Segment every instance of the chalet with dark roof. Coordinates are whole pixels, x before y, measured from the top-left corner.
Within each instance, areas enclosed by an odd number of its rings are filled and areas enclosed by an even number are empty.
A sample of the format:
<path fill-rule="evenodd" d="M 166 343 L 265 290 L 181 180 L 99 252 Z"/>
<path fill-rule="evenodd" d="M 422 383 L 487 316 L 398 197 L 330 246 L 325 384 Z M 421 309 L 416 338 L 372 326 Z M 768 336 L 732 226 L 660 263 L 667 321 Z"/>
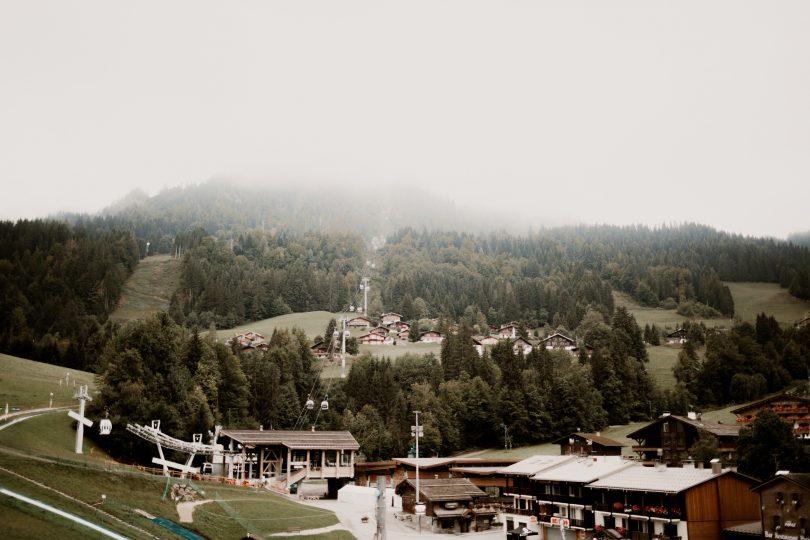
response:
<path fill-rule="evenodd" d="M 671 333 L 667 334 L 666 339 L 667 344 L 683 344 L 688 340 L 687 336 L 687 332 L 685 328 L 680 328 Z"/>
<path fill-rule="evenodd" d="M 510 323 L 503 325 L 498 329 L 497 334 L 497 339 L 515 339 L 519 334 L 519 325 L 514 322 L 510 322 Z"/>
<path fill-rule="evenodd" d="M 733 409 L 731 412 L 737 416 L 737 423 L 741 426 L 749 426 L 755 421 L 758 414 L 765 409 L 770 409 L 783 421 L 792 427 L 795 435 L 805 443 L 810 443 L 810 398 L 806 398 L 782 393 Z"/>
<path fill-rule="evenodd" d="M 699 415 L 692 413 L 685 417 L 666 413 L 647 425 L 627 435 L 631 439 L 636 440 L 638 444 L 632 447 L 633 451 L 638 454 L 639 458 L 646 461 L 654 461 L 658 460 L 673 466 L 678 466 L 689 458 L 690 454 L 689 450 L 698 440 L 701 434 L 709 434 L 717 439 L 719 452 L 732 461 L 736 459 L 737 441 L 739 437 L 740 426 L 702 420 Z"/>
<path fill-rule="evenodd" d="M 785 471 L 780 471 L 772 478 L 753 488 L 754 492 L 758 493 L 762 510 L 761 529 L 764 538 L 794 539 L 798 540 L 810 538 L 810 473 L 792 473 Z"/>
<path fill-rule="evenodd" d="M 558 439 L 552 443 L 560 445 L 560 455 L 583 455 L 620 456 L 625 445 L 622 443 L 603 436 L 598 433 L 589 433 L 577 432 Z"/>
<path fill-rule="evenodd" d="M 346 326 L 350 328 L 368 328 L 372 326 L 371 320 L 366 317 L 362 316 L 358 316 L 351 319 L 347 321 Z"/>
<path fill-rule="evenodd" d="M 436 343 L 440 343 L 443 341 L 444 337 L 442 333 L 437 331 L 430 330 L 422 333 L 419 340 L 421 342 Z"/>
<path fill-rule="evenodd" d="M 528 355 L 533 349 L 533 345 L 527 340 L 521 337 L 517 337 L 512 343 L 513 351 L 516 354 Z"/>
<path fill-rule="evenodd" d="M 576 345 L 575 340 L 557 332 L 554 333 L 541 341 L 541 345 L 547 349 L 560 350 L 572 350 Z"/>
<path fill-rule="evenodd" d="M 425 514 L 429 527 L 435 532 L 464 533 L 489 529 L 499 510 L 499 506 L 492 502 L 487 494 L 465 478 L 441 478 L 419 480 L 419 501 L 425 505 Z M 402 497 L 403 512 L 414 513 L 416 501 L 416 480 L 405 479 L 396 486 L 396 493 Z"/>
<path fill-rule="evenodd" d="M 320 340 L 311 347 L 310 349 L 315 357 L 318 359 L 323 359 L 328 358 L 329 354 L 328 346 L 326 342 L 322 340 Z"/>
<path fill-rule="evenodd" d="M 381 315 L 381 324 L 386 325 L 400 322 L 402 318 L 402 315 L 395 313 L 385 313 Z"/>

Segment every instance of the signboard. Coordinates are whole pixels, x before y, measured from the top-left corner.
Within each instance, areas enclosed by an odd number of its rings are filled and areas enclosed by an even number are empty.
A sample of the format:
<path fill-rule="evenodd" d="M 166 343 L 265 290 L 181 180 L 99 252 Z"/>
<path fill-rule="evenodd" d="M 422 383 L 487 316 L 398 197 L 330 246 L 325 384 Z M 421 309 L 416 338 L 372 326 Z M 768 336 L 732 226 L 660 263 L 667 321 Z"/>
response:
<path fill-rule="evenodd" d="M 414 507 L 415 514 L 420 515 L 424 515 L 426 510 L 426 505 L 423 503 L 416 503 Z"/>
<path fill-rule="evenodd" d="M 554 516 L 553 518 L 552 516 L 550 521 L 552 526 L 560 526 L 560 528 L 567 528 L 570 526 L 570 522 L 568 518 L 562 518 Z"/>
<path fill-rule="evenodd" d="M 411 435 L 415 437 L 418 433 L 418 436 L 423 437 L 424 435 L 423 429 L 423 425 L 419 425 L 419 426 L 412 425 L 411 428 Z"/>

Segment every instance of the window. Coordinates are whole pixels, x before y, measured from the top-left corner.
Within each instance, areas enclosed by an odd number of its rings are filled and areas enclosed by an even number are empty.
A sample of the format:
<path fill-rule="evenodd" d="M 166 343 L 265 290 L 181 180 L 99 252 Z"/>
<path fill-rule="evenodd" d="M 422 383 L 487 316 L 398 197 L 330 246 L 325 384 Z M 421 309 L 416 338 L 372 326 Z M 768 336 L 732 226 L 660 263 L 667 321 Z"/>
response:
<path fill-rule="evenodd" d="M 772 518 L 772 529 L 773 531 L 777 531 L 781 529 L 781 520 L 780 516 L 776 515 L 775 514 Z"/>
<path fill-rule="evenodd" d="M 791 503 L 794 508 L 795 509 L 799 508 L 801 504 L 800 494 L 798 493 L 792 493 L 791 499 Z"/>
<path fill-rule="evenodd" d="M 781 505 L 784 503 L 784 494 L 781 492 L 777 492 L 775 496 L 775 500 L 776 504 Z"/>
<path fill-rule="evenodd" d="M 611 529 L 615 528 L 615 518 L 611 516 L 605 516 L 604 519 L 604 527 L 607 529 Z"/>
<path fill-rule="evenodd" d="M 350 464 L 350 460 L 351 454 L 348 452 L 342 452 L 340 458 L 340 462 L 341 466 L 349 466 Z"/>

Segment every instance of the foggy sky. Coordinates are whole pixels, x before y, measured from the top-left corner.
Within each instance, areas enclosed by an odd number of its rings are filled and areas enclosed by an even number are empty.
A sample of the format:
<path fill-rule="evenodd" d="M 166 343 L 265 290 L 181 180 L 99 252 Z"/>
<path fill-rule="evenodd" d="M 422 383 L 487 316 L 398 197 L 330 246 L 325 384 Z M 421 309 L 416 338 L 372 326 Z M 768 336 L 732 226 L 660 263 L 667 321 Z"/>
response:
<path fill-rule="evenodd" d="M 810 227 L 810 2 L 692 1 L 667 2 L 639 1 L 325 1 L 155 2 L 3 0 L 0 7 L 0 219 L 39 217 L 61 210 L 98 211 L 137 187 L 153 194 L 163 188 L 231 176 L 336 186 L 365 183 L 370 190 L 424 187 L 476 207 L 511 208 L 532 224 L 574 222 L 654 225 L 695 221 L 733 232 L 781 237 Z"/>

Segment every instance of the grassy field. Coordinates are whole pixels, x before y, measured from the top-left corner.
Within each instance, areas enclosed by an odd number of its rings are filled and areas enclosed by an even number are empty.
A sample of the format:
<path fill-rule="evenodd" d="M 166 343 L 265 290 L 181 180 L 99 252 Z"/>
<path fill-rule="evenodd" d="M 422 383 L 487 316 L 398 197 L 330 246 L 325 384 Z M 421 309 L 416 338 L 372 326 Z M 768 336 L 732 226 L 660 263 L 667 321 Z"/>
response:
<path fill-rule="evenodd" d="M 174 521 L 179 519 L 173 503 L 160 500 L 166 483 L 164 478 L 142 473 L 130 467 L 116 464 L 86 436 L 82 454 L 74 454 L 75 436 L 73 422 L 64 411 L 53 411 L 0 429 L 0 486 L 43 501 L 64 510 L 98 523 L 110 520 L 97 511 L 52 491 L 56 490 L 91 504 L 101 501 L 101 493 L 107 495 L 102 509 L 161 538 L 168 537 L 168 532 L 133 512 L 137 508 Z M 266 491 L 199 482 L 199 486 L 206 491 L 206 497 L 216 501 L 197 509 L 195 516 L 200 518 L 186 527 L 208 538 L 242 538 L 247 531 L 257 536 L 286 531 L 288 526 L 300 526 L 305 529 L 337 524 L 337 517 L 331 512 L 302 505 Z M 0 395 L 24 408 L 47 405 L 48 392 L 54 391 L 55 405 L 59 401 L 74 405 L 73 386 L 58 385 L 56 378 L 67 373 L 64 368 L 0 354 L 3 370 L 0 380 Z M 2 538 L 102 538 L 85 528 L 0 494 L 0 522 L 5 523 Z M 117 524 L 114 529 L 132 538 L 146 538 L 142 532 Z M 71 378 L 93 385 L 92 374 L 70 370 Z M 350 539 L 350 534 L 337 532 L 319 537 Z M 14 474 L 21 474 L 43 485 L 36 485 Z"/>
<path fill-rule="evenodd" d="M 758 314 L 763 312 L 774 317 L 782 324 L 791 324 L 807 315 L 810 310 L 810 302 L 800 300 L 789 295 L 787 290 L 774 283 L 739 283 L 725 282 L 732 294 L 735 305 L 735 317 L 745 321 L 753 322 Z M 625 306 L 634 316 L 641 327 L 647 324 L 655 324 L 664 329 L 674 329 L 679 326 L 685 318 L 672 310 L 642 307 L 624 293 L 614 292 L 614 300 L 617 306 Z M 723 318 L 715 319 L 696 319 L 702 321 L 708 326 L 731 326 L 734 321 Z"/>
<path fill-rule="evenodd" d="M 660 388 L 670 388 L 674 385 L 676 381 L 672 372 L 672 368 L 677 360 L 678 355 L 681 349 L 680 347 L 663 345 L 661 346 L 648 346 L 647 350 L 650 360 L 646 367 L 647 370 L 658 384 Z"/>
<path fill-rule="evenodd" d="M 4 408 L 6 403 L 11 407 L 29 408 L 40 407 L 47 407 L 49 403 L 50 393 L 53 392 L 53 405 L 76 405 L 73 395 L 75 391 L 74 380 L 76 385 L 88 384 L 91 396 L 95 388 L 95 374 L 23 359 L 0 353 L 0 408 Z M 69 384 L 65 383 L 66 373 L 70 373 Z"/>
<path fill-rule="evenodd" d="M 763 312 L 774 317 L 778 321 L 783 324 L 792 324 L 797 320 L 806 316 L 810 310 L 810 302 L 800 300 L 789 295 L 786 289 L 780 288 L 778 284 L 766 283 L 732 283 L 727 284 L 731 290 L 735 305 L 735 314 L 745 321 L 754 321 L 757 314 Z"/>
<path fill-rule="evenodd" d="M 141 260 L 133 274 L 126 282 L 116 310 L 111 316 L 112 320 L 122 323 L 142 318 L 162 310 L 168 310 L 171 297 L 180 284 L 180 260 L 175 259 L 168 255 L 155 255 Z"/>
<path fill-rule="evenodd" d="M 634 316 L 637 322 L 642 328 L 647 324 L 651 325 L 655 324 L 662 329 L 668 329 L 672 331 L 681 326 L 681 325 L 686 318 L 675 311 L 658 308 L 642 307 L 626 294 L 614 291 L 614 301 L 616 306 L 623 306 Z M 721 326 L 730 327 L 734 322 L 726 318 L 716 318 L 714 319 L 695 319 L 694 322 L 704 322 L 708 327 Z"/>
<path fill-rule="evenodd" d="M 269 339 L 275 329 L 297 327 L 302 329 L 310 339 L 323 334 L 331 318 L 338 319 L 344 314 L 340 313 L 332 313 L 324 311 L 314 311 L 310 312 L 289 314 L 245 324 L 231 329 L 217 330 L 217 338 L 222 341 L 232 337 L 236 334 L 240 334 L 249 331 L 253 331 L 263 335 Z"/>

